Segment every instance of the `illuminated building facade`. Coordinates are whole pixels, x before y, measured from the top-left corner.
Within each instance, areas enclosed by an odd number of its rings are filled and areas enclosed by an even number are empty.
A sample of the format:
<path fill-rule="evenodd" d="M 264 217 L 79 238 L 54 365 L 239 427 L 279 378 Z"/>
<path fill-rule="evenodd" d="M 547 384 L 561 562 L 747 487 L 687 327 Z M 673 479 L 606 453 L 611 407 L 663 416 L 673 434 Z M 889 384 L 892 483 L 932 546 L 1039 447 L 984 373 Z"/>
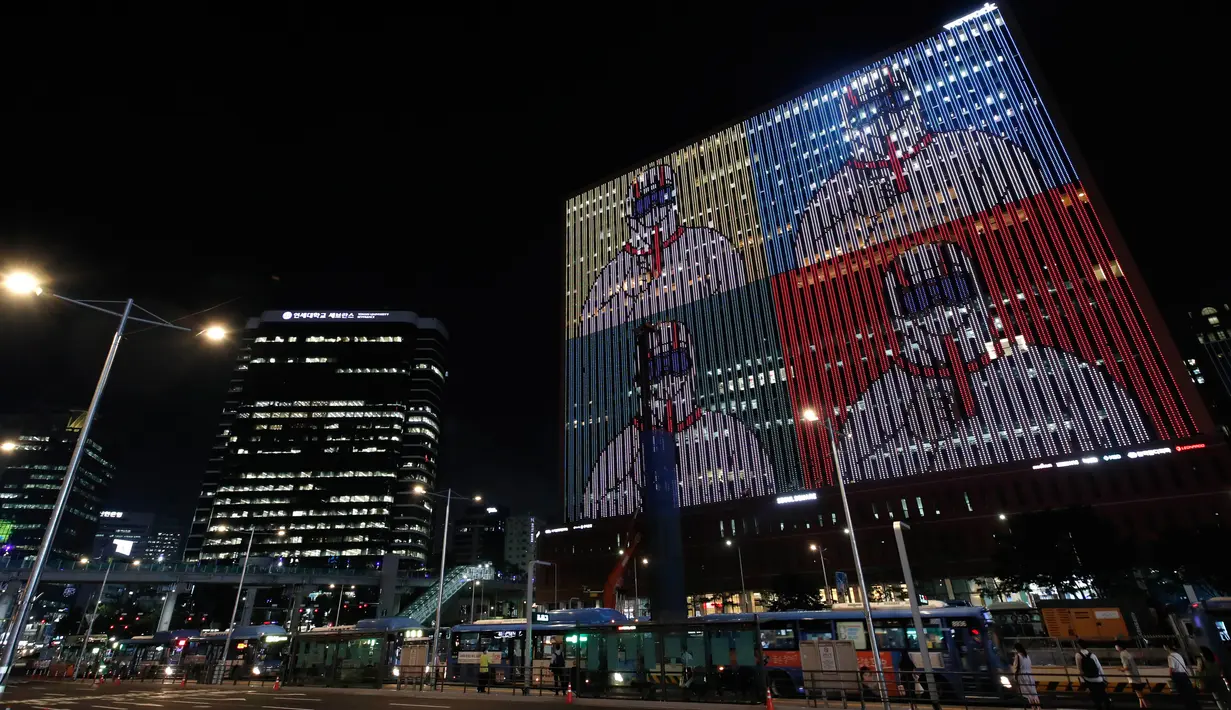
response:
<path fill-rule="evenodd" d="M 440 322 L 408 312 L 323 312 L 269 311 L 249 321 L 223 413 L 220 429 L 186 547 L 186 561 L 232 559 L 243 555 L 250 536 L 255 533 L 251 554 L 303 565 L 347 566 L 368 564 L 391 552 L 424 563 L 430 549 L 432 501 L 412 493 L 414 486 L 434 489 L 446 368 L 447 331 Z"/>
<path fill-rule="evenodd" d="M 84 421 L 84 412 L 74 412 L 70 414 L 17 416 L 6 419 L 0 427 L 0 526 L 12 528 L 4 544 L 5 554 L 16 556 L 34 556 L 42 540 L 61 487 L 72 452 Z M 99 429 L 96 423 L 78 468 L 51 553 L 53 558 L 74 559 L 92 552 L 103 501 L 107 498 L 115 473 L 115 466 L 105 458 L 103 448 L 96 440 Z"/>
<path fill-rule="evenodd" d="M 1180 358 L 1106 212 L 1090 192 L 999 9 L 990 4 L 927 38 L 575 196 L 566 203 L 564 485 L 566 516 L 571 521 L 626 515 L 643 504 L 641 444 L 649 434 L 673 438 L 681 508 L 830 487 L 839 463 L 847 481 L 864 485 L 893 484 L 962 471 L 1087 466 L 1210 434 L 1212 424 L 1179 366 Z M 637 341 L 647 323 L 653 329 L 648 346 Z"/>

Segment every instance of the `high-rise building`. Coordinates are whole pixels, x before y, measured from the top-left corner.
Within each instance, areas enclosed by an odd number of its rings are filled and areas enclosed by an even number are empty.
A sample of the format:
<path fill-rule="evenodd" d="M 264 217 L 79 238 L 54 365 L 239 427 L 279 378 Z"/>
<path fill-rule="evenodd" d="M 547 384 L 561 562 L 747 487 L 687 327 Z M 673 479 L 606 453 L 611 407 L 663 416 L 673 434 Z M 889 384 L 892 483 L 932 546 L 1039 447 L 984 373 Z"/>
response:
<path fill-rule="evenodd" d="M 44 536 L 75 444 L 84 422 L 84 413 L 75 412 L 70 414 L 16 416 L 8 418 L 0 428 L 0 467 L 4 472 L 0 480 L 0 526 L 12 526 L 6 545 L 15 555 L 34 555 Z M 102 503 L 106 498 L 116 469 L 104 456 L 103 447 L 92 437 L 87 441 L 51 552 L 53 556 L 75 559 L 92 551 Z"/>
<path fill-rule="evenodd" d="M 168 563 L 181 561 L 184 548 L 184 539 L 183 532 L 186 526 L 180 520 L 159 516 L 156 520 L 146 541 L 144 559 L 151 561 L 159 561 Z"/>
<path fill-rule="evenodd" d="M 892 526 L 901 520 L 912 526 L 911 559 L 948 598 L 994 575 L 1017 516 L 1067 512 L 1139 552 L 1169 529 L 1220 525 L 1230 513 L 1231 456 L 1184 370 L 1176 348 L 1104 204 L 1056 117 L 1002 11 L 990 3 L 917 41 L 742 121 L 585 190 L 565 203 L 565 350 L 563 480 L 565 526 L 542 531 L 537 558 L 558 563 L 568 595 L 608 595 L 614 588 L 654 587 L 656 570 L 682 567 L 689 595 L 769 588 L 780 574 L 805 574 L 817 582 L 854 570 L 846 528 L 857 529 L 863 569 L 873 580 L 901 584 Z M 839 471 L 848 485 L 849 511 L 832 491 Z M 1107 121 L 1117 123 L 1135 104 L 1107 106 Z M 677 576 L 664 575 L 667 600 L 677 600 Z"/>
<path fill-rule="evenodd" d="M 570 521 L 628 514 L 640 506 L 639 459 L 645 431 L 675 441 L 679 506 L 685 507 L 830 486 L 839 464 L 849 482 L 884 482 L 995 465 L 1047 467 L 1143 450 L 1210 431 L 1187 377 L 1170 367 L 1180 359 L 1126 250 L 1056 124 L 998 8 L 990 4 L 927 38 L 573 197 L 565 204 L 566 260 L 565 506 Z"/>
<path fill-rule="evenodd" d="M 411 491 L 417 485 L 431 491 L 434 485 L 446 370 L 447 332 L 441 322 L 404 311 L 268 311 L 248 322 L 217 439 L 186 547 L 186 560 L 232 559 L 243 554 L 253 533 L 253 556 L 278 557 L 302 565 L 366 565 L 390 552 L 424 562 L 429 548 L 433 502 Z"/>
<path fill-rule="evenodd" d="M 100 512 L 100 520 L 93 547 L 93 558 L 117 556 L 123 559 L 146 559 L 146 549 L 155 516 L 151 513 L 139 513 L 110 510 L 105 510 Z"/>
<path fill-rule="evenodd" d="M 1185 343 L 1185 364 L 1190 378 L 1204 398 L 1213 417 L 1225 434 L 1231 435 L 1231 305 L 1224 304 L 1220 306 L 1209 305 L 1187 314 L 1191 341 Z"/>
<path fill-rule="evenodd" d="M 469 505 L 461 511 L 452 527 L 449 549 L 451 564 L 462 565 L 473 565 L 485 562 L 491 562 L 499 568 L 503 565 L 506 532 L 505 527 L 508 511 L 502 506 L 487 505 L 481 501 Z"/>
<path fill-rule="evenodd" d="M 536 538 L 544 526 L 539 518 L 529 515 L 509 516 L 505 524 L 504 557 L 505 567 L 511 570 L 524 570 L 529 562 L 535 558 L 536 550 Z"/>

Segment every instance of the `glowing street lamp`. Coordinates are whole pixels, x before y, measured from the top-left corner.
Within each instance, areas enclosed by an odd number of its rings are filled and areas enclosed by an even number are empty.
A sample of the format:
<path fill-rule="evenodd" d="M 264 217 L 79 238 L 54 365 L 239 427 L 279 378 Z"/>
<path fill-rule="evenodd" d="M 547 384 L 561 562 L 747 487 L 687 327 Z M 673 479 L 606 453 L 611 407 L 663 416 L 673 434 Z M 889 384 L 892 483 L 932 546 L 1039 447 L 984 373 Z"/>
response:
<path fill-rule="evenodd" d="M 226 329 L 218 325 L 212 325 L 201 332 L 208 339 L 214 341 L 221 341 L 226 337 L 227 333 Z"/>
<path fill-rule="evenodd" d="M 17 446 L 16 442 L 10 441 L 6 441 L 0 444 L 0 451 L 7 453 L 11 452 L 16 450 Z"/>
<path fill-rule="evenodd" d="M 7 290 L 16 295 L 41 295 L 43 290 L 40 285 L 38 279 L 32 274 L 28 272 L 14 272 L 5 276 L 3 284 Z"/>

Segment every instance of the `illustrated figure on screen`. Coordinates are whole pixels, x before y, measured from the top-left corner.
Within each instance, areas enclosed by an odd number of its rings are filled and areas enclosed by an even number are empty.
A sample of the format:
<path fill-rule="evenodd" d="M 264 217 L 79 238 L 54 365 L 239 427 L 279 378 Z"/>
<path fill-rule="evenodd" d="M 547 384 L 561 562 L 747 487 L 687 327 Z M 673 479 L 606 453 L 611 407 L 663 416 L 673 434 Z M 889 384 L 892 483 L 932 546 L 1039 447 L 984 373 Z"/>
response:
<path fill-rule="evenodd" d="M 1027 344 L 1023 337 L 997 337 L 981 281 L 968 255 L 955 243 L 939 242 L 918 245 L 898 255 L 888 266 L 884 278 L 887 308 L 898 340 L 896 365 L 874 382 L 848 410 L 837 439 L 846 480 L 885 479 L 903 475 L 1017 461 L 1140 444 L 1149 438 L 1139 407 L 1125 390 L 1093 365 L 1056 348 Z"/>
<path fill-rule="evenodd" d="M 638 176 L 629 186 L 624 204 L 624 213 L 631 232 L 630 240 L 615 258 L 605 266 L 590 291 L 581 312 L 581 331 L 586 334 L 621 324 L 638 321 L 674 306 L 703 299 L 711 295 L 745 285 L 745 272 L 742 258 L 723 235 L 712 229 L 681 226 L 677 206 L 677 189 L 674 172 L 669 165 L 659 165 Z"/>
<path fill-rule="evenodd" d="M 839 97 L 847 137 L 852 147 L 852 157 L 838 172 L 822 181 L 801 217 L 795 247 L 798 267 L 810 265 L 835 255 L 953 221 L 1038 194 L 1044 189 L 1036 167 L 1028 151 L 1003 138 L 981 130 L 928 131 L 920 108 L 921 96 L 904 70 L 885 65 L 854 80 Z M 991 116 L 992 110 L 985 107 L 973 113 Z"/>
<path fill-rule="evenodd" d="M 776 491 L 772 468 L 755 435 L 742 421 L 730 415 L 702 410 L 696 397 L 695 358 L 689 333 L 682 323 L 670 321 L 655 324 L 649 335 L 649 359 L 638 358 L 640 367 L 650 367 L 652 420 L 645 422 L 637 415 L 604 450 L 590 474 L 583 503 L 585 517 L 598 517 L 631 513 L 639 507 L 642 499 L 642 433 L 647 426 L 654 431 L 673 435 L 675 446 L 675 468 L 680 487 L 678 503 L 682 506 L 768 494 Z"/>

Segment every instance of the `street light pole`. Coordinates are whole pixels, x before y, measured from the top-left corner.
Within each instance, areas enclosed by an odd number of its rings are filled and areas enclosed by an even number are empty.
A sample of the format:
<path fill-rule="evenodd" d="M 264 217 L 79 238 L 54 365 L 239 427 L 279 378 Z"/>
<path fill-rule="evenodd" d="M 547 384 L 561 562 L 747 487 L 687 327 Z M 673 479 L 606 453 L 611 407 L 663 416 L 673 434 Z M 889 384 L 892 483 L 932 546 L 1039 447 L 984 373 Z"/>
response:
<path fill-rule="evenodd" d="M 15 612 L 11 618 L 8 635 L 8 641 L 0 658 L 0 696 L 3 695 L 14 660 L 22 632 L 41 579 L 42 572 L 55 540 L 84 450 L 124 332 L 129 321 L 184 331 L 192 329 L 176 325 L 151 313 L 153 320 L 131 315 L 134 304 L 133 299 L 126 299 L 123 312 L 117 312 L 86 301 L 80 301 L 47 291 L 46 294 L 62 301 L 119 317 L 119 322 L 62 481 L 59 493 L 30 571 L 30 576 L 19 596 Z M 46 293 L 34 275 L 19 272 L 6 275 L 3 282 L 5 288 L 15 294 L 25 296 L 39 296 Z M 225 330 L 215 326 L 202 331 L 211 341 L 225 338 Z M 119 303 L 112 301 L 100 303 Z"/>
<path fill-rule="evenodd" d="M 79 675 L 82 664 L 83 665 L 89 639 L 92 634 L 93 625 L 97 617 L 99 608 L 108 578 L 113 565 L 113 559 L 109 559 L 102 583 L 97 596 L 93 612 L 90 618 L 83 642 L 83 647 L 73 674 L 75 680 Z"/>
<path fill-rule="evenodd" d="M 345 594 L 345 587 L 339 589 L 339 596 L 338 603 L 335 615 L 335 622 L 334 626 L 336 627 L 340 625 L 340 613 L 342 609 L 343 602 Z"/>
<path fill-rule="evenodd" d="M 822 570 L 825 601 L 832 606 L 833 602 L 829 593 L 828 580 L 824 556 L 825 551 L 822 545 L 813 544 L 811 547 L 814 551 L 817 551 Z"/>
<path fill-rule="evenodd" d="M 111 345 L 63 478 L 59 493 L 30 572 L 29 578 L 20 595 L 16 610 L 9 626 L 8 641 L 0 661 L 0 695 L 3 694 L 30 608 L 41 578 L 42 571 L 58 532 L 75 476 L 86 446 L 90 430 L 106 386 L 134 301 L 128 298 Z"/>
<path fill-rule="evenodd" d="M 551 566 L 551 562 L 542 561 L 531 559 L 527 565 L 526 617 L 526 636 L 524 648 L 524 680 L 523 695 L 529 695 L 532 679 L 533 639 L 534 601 L 534 580 L 536 568 L 540 566 Z"/>
<path fill-rule="evenodd" d="M 937 702 L 938 698 L 929 648 L 924 631 L 919 608 L 919 600 L 917 595 L 904 541 L 902 530 L 910 530 L 909 524 L 899 521 L 894 521 L 893 527 L 908 594 L 910 599 L 911 613 L 927 683 L 929 695 L 933 703 Z"/>
<path fill-rule="evenodd" d="M 475 579 L 477 580 L 472 580 L 472 591 L 469 610 L 470 612 L 470 623 L 473 623 L 475 619 L 474 607 L 475 597 L 475 590 L 478 585 L 479 587 L 479 580 Z"/>
<path fill-rule="evenodd" d="M 225 673 L 229 650 L 236 619 L 238 608 L 240 602 L 250 554 L 256 530 L 255 524 L 251 532 L 244 558 L 243 566 L 238 586 L 230 624 L 227 631 L 226 640 L 223 651 L 220 669 L 219 681 L 220 683 Z"/>
<path fill-rule="evenodd" d="M 438 582 L 438 594 L 433 633 L 431 664 L 433 675 L 433 685 L 438 669 L 438 664 L 440 629 L 443 600 L 443 590 L 446 573 L 446 557 L 452 492 L 450 487 L 446 492 L 446 508 L 444 522 L 442 530 L 442 544 L 440 570 Z"/>
<path fill-rule="evenodd" d="M 747 594 L 745 582 L 744 571 L 742 563 L 742 551 L 741 546 L 735 544 L 729 539 L 725 542 L 729 546 L 735 546 L 737 550 L 738 563 L 739 569 L 741 588 L 741 612 L 747 613 L 751 606 L 751 602 Z"/>
<path fill-rule="evenodd" d="M 881 690 L 880 694 L 885 710 L 889 710 L 889 705 L 885 674 L 876 639 L 868 593 L 856 541 L 856 534 L 845 489 L 837 445 L 836 435 L 831 418 L 826 417 L 825 422 L 830 438 L 835 470 L 838 486 L 851 543 L 854 564 L 856 569 L 868 634 L 869 645 L 872 655 Z M 817 413 L 809 411 L 814 419 Z"/>

